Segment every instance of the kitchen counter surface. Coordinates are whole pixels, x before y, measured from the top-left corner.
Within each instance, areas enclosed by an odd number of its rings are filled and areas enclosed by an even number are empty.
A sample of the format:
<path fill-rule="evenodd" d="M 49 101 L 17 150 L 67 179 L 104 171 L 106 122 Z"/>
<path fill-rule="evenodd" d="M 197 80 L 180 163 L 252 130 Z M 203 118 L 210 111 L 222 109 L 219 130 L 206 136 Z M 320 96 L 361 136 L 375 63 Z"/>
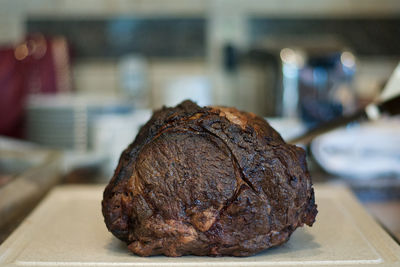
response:
<path fill-rule="evenodd" d="M 320 170 L 314 169 L 312 175 L 314 183 L 338 184 L 342 184 L 350 188 L 353 193 L 369 213 L 392 237 L 398 243 L 400 243 L 400 177 L 383 177 L 372 179 L 348 179 L 332 176 Z"/>
<path fill-rule="evenodd" d="M 377 202 L 364 203 L 364 206 L 367 210 L 387 231 L 399 244 L 400 240 L 400 202 L 398 199 L 397 201 Z"/>
<path fill-rule="evenodd" d="M 283 265 L 287 266 L 300 265 L 327 266 L 325 265 L 355 266 L 361 264 L 371 264 L 383 266 L 400 264 L 400 248 L 365 211 L 346 187 L 338 185 L 315 184 L 315 192 L 319 207 L 319 212 L 316 223 L 311 227 L 302 227 L 296 230 L 288 242 L 279 247 L 266 250 L 251 257 L 202 257 L 188 256 L 175 258 L 162 256 L 146 257 L 139 257 L 134 255 L 127 250 L 126 245 L 114 237 L 106 230 L 99 206 L 102 196 L 104 185 L 83 185 L 61 186 L 56 187 L 0 248 L 0 262 L 9 266 L 47 266 L 51 265 L 74 266 L 152 266 L 156 267 L 165 266 L 270 266 Z"/>

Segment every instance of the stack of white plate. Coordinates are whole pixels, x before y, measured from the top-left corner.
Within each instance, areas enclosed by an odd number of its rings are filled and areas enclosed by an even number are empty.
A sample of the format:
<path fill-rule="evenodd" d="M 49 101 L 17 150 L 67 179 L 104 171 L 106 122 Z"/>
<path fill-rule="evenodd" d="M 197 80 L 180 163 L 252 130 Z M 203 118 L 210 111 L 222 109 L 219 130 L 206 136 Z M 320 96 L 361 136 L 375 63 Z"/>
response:
<path fill-rule="evenodd" d="M 29 98 L 27 105 L 27 136 L 28 140 L 50 147 L 65 149 L 72 149 L 82 151 L 86 151 L 91 145 L 90 134 L 91 125 L 97 117 L 106 114 L 125 114 L 132 111 L 132 105 L 124 100 L 116 98 L 93 96 L 69 95 L 35 95 Z"/>

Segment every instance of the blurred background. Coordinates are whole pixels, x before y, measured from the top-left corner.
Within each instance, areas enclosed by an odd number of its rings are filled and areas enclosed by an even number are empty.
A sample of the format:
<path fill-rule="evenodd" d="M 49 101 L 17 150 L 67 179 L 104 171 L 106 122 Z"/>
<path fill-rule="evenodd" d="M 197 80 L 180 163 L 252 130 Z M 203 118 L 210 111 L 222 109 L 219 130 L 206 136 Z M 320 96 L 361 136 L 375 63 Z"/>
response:
<path fill-rule="evenodd" d="M 95 0 L 77 1 L 55 0 L 0 0 L 0 189 L 7 198 L 0 207 L 9 212 L 15 203 L 36 203 L 50 187 L 58 183 L 106 183 L 111 177 L 121 152 L 134 138 L 138 130 L 148 119 L 155 108 L 174 105 L 185 99 L 192 99 L 200 105 L 225 105 L 252 112 L 267 118 L 285 138 L 293 137 L 316 125 L 353 112 L 376 99 L 400 60 L 400 2 L 396 0 L 252 0 L 246 1 L 211 0 L 205 1 L 185 0 Z M 399 118 L 384 118 L 374 122 L 351 125 L 316 140 L 307 149 L 310 154 L 310 168 L 315 182 L 346 182 L 376 217 L 382 217 L 380 212 L 400 214 L 400 139 Z M 392 216 L 383 224 L 400 237 L 400 218 Z M 11 201 L 8 195 L 14 195 L 21 190 L 20 196 Z M 30 206 L 25 204 L 23 209 L 30 210 Z"/>

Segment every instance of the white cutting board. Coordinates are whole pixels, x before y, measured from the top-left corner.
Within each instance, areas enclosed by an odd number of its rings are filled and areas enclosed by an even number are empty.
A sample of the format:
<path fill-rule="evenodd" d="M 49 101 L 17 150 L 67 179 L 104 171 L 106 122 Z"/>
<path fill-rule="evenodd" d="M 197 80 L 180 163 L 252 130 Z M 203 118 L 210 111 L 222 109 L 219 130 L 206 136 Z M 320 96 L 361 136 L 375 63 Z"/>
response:
<path fill-rule="evenodd" d="M 400 247 L 375 222 L 364 210 L 347 189 L 340 187 L 325 186 L 316 186 L 316 200 L 319 211 L 316 222 L 313 227 L 304 227 L 295 231 L 289 242 L 281 246 L 250 257 L 201 257 L 189 256 L 174 258 L 170 258 L 162 256 L 150 257 L 138 257 L 129 252 L 125 244 L 119 241 L 108 232 L 103 221 L 100 203 L 104 186 L 62 186 L 54 189 L 38 207 L 10 237 L 0 246 L 0 265 L 17 266 L 265 266 L 288 265 L 357 265 L 361 264 L 384 265 L 400 265 Z"/>

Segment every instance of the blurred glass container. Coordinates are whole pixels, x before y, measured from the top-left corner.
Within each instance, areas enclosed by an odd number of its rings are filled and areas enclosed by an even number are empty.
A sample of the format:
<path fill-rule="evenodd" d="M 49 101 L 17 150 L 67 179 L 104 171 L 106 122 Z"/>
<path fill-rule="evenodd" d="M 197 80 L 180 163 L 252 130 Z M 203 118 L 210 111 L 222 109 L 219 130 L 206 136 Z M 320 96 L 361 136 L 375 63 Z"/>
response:
<path fill-rule="evenodd" d="M 305 55 L 302 50 L 298 50 L 287 48 L 285 48 L 280 51 L 280 56 L 282 63 L 282 85 L 283 89 L 282 98 L 282 116 L 289 118 L 296 118 L 298 113 L 299 89 L 299 74 L 300 70 L 304 67 Z"/>
<path fill-rule="evenodd" d="M 150 104 L 150 93 L 148 85 L 148 65 L 146 60 L 144 57 L 137 55 L 126 55 L 120 59 L 118 66 L 119 72 L 120 83 L 120 87 L 124 95 L 128 97 L 133 103 L 136 108 L 148 108 Z"/>
<path fill-rule="evenodd" d="M 351 83 L 356 70 L 356 61 L 354 56 L 351 52 L 345 51 L 328 51 L 326 52 L 315 52 L 307 55 L 307 59 L 304 65 L 299 67 L 298 72 L 298 107 L 303 121 L 309 126 L 314 126 L 321 123 L 329 121 L 339 116 L 352 112 L 356 107 L 355 93 Z"/>
<path fill-rule="evenodd" d="M 356 59 L 353 53 L 349 51 L 348 46 L 335 36 L 327 35 L 315 35 L 311 34 L 306 36 L 293 35 L 289 36 L 270 36 L 255 43 L 240 58 L 242 64 L 252 66 L 262 77 L 258 90 L 265 92 L 263 96 L 263 105 L 268 107 L 263 110 L 265 116 L 282 116 L 287 118 L 303 120 L 309 127 L 329 120 L 344 113 L 350 112 L 358 106 L 355 100 L 356 91 L 353 87 L 353 80 L 356 70 Z"/>

